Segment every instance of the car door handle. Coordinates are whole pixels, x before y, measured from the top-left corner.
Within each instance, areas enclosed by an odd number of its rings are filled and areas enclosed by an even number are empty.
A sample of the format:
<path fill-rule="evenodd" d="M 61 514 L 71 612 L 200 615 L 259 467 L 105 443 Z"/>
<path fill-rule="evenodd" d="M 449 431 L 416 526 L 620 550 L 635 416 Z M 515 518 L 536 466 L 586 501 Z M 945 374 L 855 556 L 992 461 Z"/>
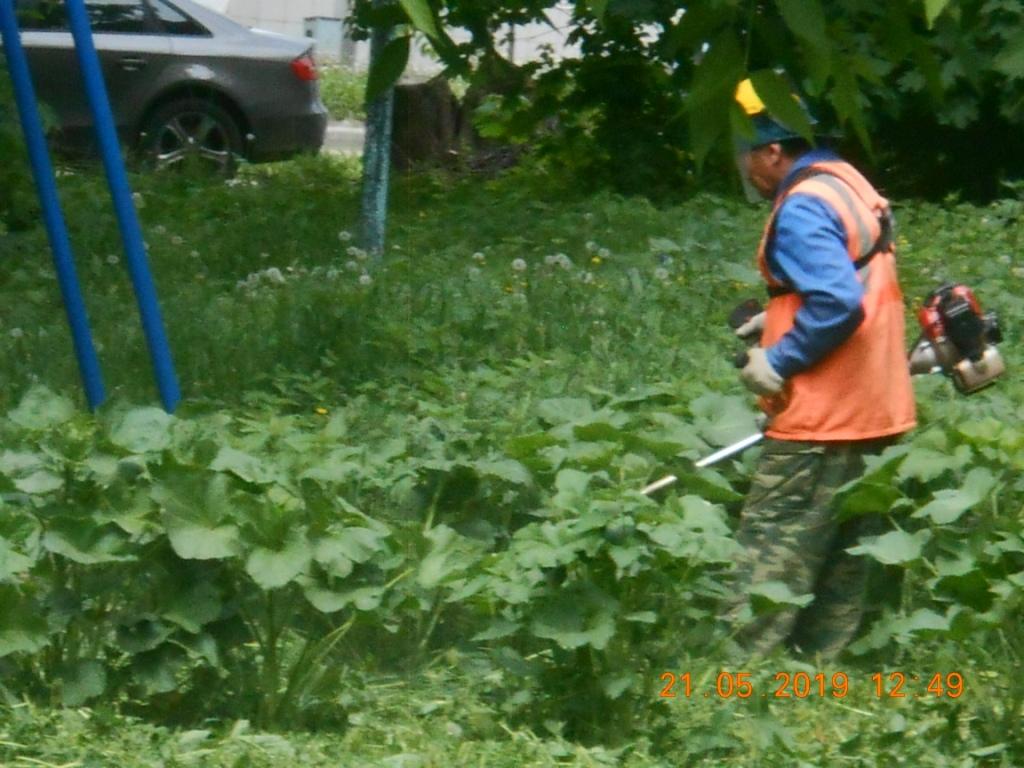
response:
<path fill-rule="evenodd" d="M 146 59 L 138 57 L 123 57 L 118 60 L 118 66 L 125 71 L 137 71 L 142 69 L 149 63 Z"/>

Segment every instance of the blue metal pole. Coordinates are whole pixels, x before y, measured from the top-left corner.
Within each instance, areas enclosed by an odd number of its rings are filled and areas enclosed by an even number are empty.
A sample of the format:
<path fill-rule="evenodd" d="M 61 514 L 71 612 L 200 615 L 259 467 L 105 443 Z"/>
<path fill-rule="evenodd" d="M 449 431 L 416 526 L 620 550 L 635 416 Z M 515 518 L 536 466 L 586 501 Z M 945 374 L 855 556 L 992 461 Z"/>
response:
<path fill-rule="evenodd" d="M 66 312 L 79 368 L 89 407 L 94 410 L 105 401 L 105 390 L 73 259 L 70 241 L 57 192 L 53 169 L 37 104 L 32 79 L 24 50 L 22 46 L 12 0 L 0 0 L 0 26 L 8 68 L 11 76 L 18 111 Z"/>
<path fill-rule="evenodd" d="M 132 198 L 106 88 L 94 43 L 84 0 L 67 0 L 66 9 L 86 92 L 93 114 L 105 170 L 125 250 L 126 260 L 133 285 L 158 387 L 165 410 L 171 414 L 180 400 L 180 392 L 153 282 L 146 255 L 142 232 Z"/>

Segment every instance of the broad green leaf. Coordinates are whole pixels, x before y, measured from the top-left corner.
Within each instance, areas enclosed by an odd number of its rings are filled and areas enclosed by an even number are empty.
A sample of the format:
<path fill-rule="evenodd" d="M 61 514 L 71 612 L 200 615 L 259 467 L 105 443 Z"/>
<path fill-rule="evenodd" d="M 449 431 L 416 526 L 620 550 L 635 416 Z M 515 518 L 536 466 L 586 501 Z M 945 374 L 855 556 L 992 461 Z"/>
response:
<path fill-rule="evenodd" d="M 874 537 L 866 537 L 861 544 L 846 550 L 849 554 L 870 556 L 882 564 L 895 565 L 912 562 L 920 558 L 924 545 L 931 539 L 931 533 L 927 530 L 922 530 L 912 534 L 898 530 Z"/>
<path fill-rule="evenodd" d="M 552 425 L 586 421 L 593 417 L 593 408 L 589 400 L 578 398 L 550 398 L 537 403 L 537 415 L 544 421 Z"/>
<path fill-rule="evenodd" d="M 372 63 L 367 79 L 366 102 L 369 103 L 381 96 L 397 82 L 406 69 L 410 52 L 410 36 L 401 36 L 390 41 L 385 45 L 378 59 Z"/>
<path fill-rule="evenodd" d="M 386 541 L 388 534 L 383 532 L 361 527 L 354 526 L 344 528 L 337 532 L 316 541 L 314 545 L 314 557 L 319 564 L 339 570 L 336 575 L 343 576 L 346 568 L 351 568 L 351 563 L 366 563 L 376 554 L 387 550 Z"/>
<path fill-rule="evenodd" d="M 166 605 L 161 614 L 162 618 L 179 626 L 191 633 L 198 634 L 205 625 L 219 618 L 224 609 L 219 590 L 215 584 L 208 582 L 198 582 L 175 594 Z"/>
<path fill-rule="evenodd" d="M 785 605 L 804 607 L 810 604 L 814 598 L 813 594 L 795 595 L 788 585 L 780 581 L 766 581 L 751 586 L 748 591 L 752 598 L 752 603 L 755 608 L 763 608 L 765 604 L 772 606 Z M 758 607 L 758 603 L 763 604 Z"/>
<path fill-rule="evenodd" d="M 12 451 L 8 450 L 0 454 L 0 473 L 8 477 L 16 478 L 30 474 L 44 467 L 44 457 L 40 454 L 24 451 Z"/>
<path fill-rule="evenodd" d="M 512 459 L 501 459 L 497 460 L 475 462 L 474 466 L 479 474 L 500 479 L 516 485 L 528 486 L 533 484 L 532 477 L 528 469 L 519 462 Z"/>
<path fill-rule="evenodd" d="M 926 22 L 929 29 L 933 27 L 935 21 L 947 6 L 951 0 L 924 0 L 924 5 Z"/>
<path fill-rule="evenodd" d="M 110 433 L 111 442 L 133 454 L 140 454 L 163 451 L 172 444 L 172 427 L 176 419 L 159 408 L 151 407 L 135 408 L 120 415 L 113 424 Z"/>
<path fill-rule="evenodd" d="M 185 653 L 180 647 L 164 644 L 156 649 L 135 655 L 132 661 L 131 668 L 135 681 L 142 685 L 145 691 L 150 694 L 168 693 L 178 688 L 177 674 L 187 659 Z"/>
<path fill-rule="evenodd" d="M 398 0 L 415 28 L 422 32 L 433 40 L 437 39 L 439 36 L 437 24 L 430 6 L 427 0 Z"/>
<path fill-rule="evenodd" d="M 935 480 L 945 472 L 958 470 L 962 468 L 971 460 L 971 449 L 967 446 L 959 446 L 953 455 L 936 450 L 925 448 L 914 448 L 901 463 L 896 477 L 902 481 L 909 478 L 913 478 L 925 483 Z"/>
<path fill-rule="evenodd" d="M 813 141 L 814 129 L 804 108 L 796 99 L 788 81 L 781 75 L 771 70 L 761 70 L 751 74 L 750 78 L 753 86 L 768 111 L 775 120 L 796 132 L 809 141 Z M 798 0 L 802 5 L 804 0 Z"/>
<path fill-rule="evenodd" d="M 733 102 L 733 95 L 736 87 L 743 77 L 745 69 L 743 49 L 732 30 L 723 32 L 712 40 L 705 54 L 694 71 L 693 82 L 687 102 L 691 115 L 697 115 L 711 105 L 725 107 Z M 715 116 L 717 123 L 725 128 L 728 114 L 724 111 L 719 115 Z"/>
<path fill-rule="evenodd" d="M 304 589 L 304 595 L 317 610 L 323 613 L 333 613 L 352 605 L 358 610 L 365 611 L 373 611 L 379 607 L 384 595 L 384 587 L 380 586 L 361 587 L 339 591 L 334 591 L 320 587 L 313 583 L 308 583 Z"/>
<path fill-rule="evenodd" d="M 618 606 L 612 598 L 594 589 L 589 589 L 575 594 L 563 593 L 537 610 L 530 630 L 536 637 L 553 640 L 562 648 L 568 650 L 589 646 L 597 650 L 603 650 L 615 634 L 615 617 Z"/>
<path fill-rule="evenodd" d="M 503 639 L 512 635 L 519 630 L 520 626 L 518 623 L 501 618 L 497 618 L 491 622 L 487 629 L 480 631 L 470 639 L 475 642 L 483 642 L 494 640 Z"/>
<path fill-rule="evenodd" d="M 60 425 L 72 418 L 75 411 L 74 406 L 70 400 L 53 392 L 43 385 L 35 385 L 24 396 L 17 407 L 8 414 L 9 419 L 17 425 L 30 430 L 44 430 Z"/>
<path fill-rule="evenodd" d="M 63 668 L 60 675 L 62 703 L 66 706 L 77 707 L 103 694 L 106 689 L 107 681 L 106 669 L 103 664 L 95 660 L 81 660 Z"/>
<path fill-rule="evenodd" d="M 929 517 L 935 524 L 942 525 L 953 523 L 969 510 L 983 501 L 996 485 L 997 480 L 989 470 L 983 467 L 975 467 L 968 474 L 961 489 L 948 489 L 937 491 L 930 502 L 914 513 L 914 517 Z"/>
<path fill-rule="evenodd" d="M 165 523 L 169 540 L 176 554 L 183 559 L 205 560 L 230 558 L 240 553 L 241 547 L 238 528 L 233 525 L 225 525 L 209 527 L 178 520 L 168 516 Z"/>
<path fill-rule="evenodd" d="M 467 538 L 463 537 L 447 526 L 439 525 L 428 531 L 425 536 L 431 543 L 431 548 L 420 564 L 417 575 L 417 583 L 427 589 L 432 589 L 463 573 L 476 564 L 478 544 Z"/>
<path fill-rule="evenodd" d="M 14 480 L 15 487 L 24 493 L 32 495 L 43 495 L 52 493 L 64 487 L 64 479 L 55 473 L 48 470 L 40 470 Z"/>
<path fill-rule="evenodd" d="M 995 57 L 992 65 L 995 70 L 1014 80 L 1024 79 L 1024 30 L 1016 34 L 1009 40 L 1005 44 Z"/>
<path fill-rule="evenodd" d="M 210 467 L 214 471 L 226 472 L 234 475 L 247 482 L 255 484 L 268 484 L 278 480 L 278 473 L 263 460 L 246 453 L 224 445 L 219 451 Z"/>
<path fill-rule="evenodd" d="M 0 537 L 0 582 L 6 581 L 13 577 L 26 571 L 35 563 L 32 559 L 14 550 L 11 546 L 9 542 Z"/>
<path fill-rule="evenodd" d="M 148 617 L 130 624 L 122 624 L 117 627 L 117 643 L 119 648 L 127 653 L 134 655 L 151 650 L 158 647 L 163 643 L 175 632 L 175 628 L 156 620 L 152 617 Z"/>
<path fill-rule="evenodd" d="M 751 407 L 748 399 L 737 396 L 709 392 L 693 400 L 689 406 L 694 416 L 694 424 L 705 439 L 713 445 L 725 446 L 757 432 L 758 428 L 755 413 Z"/>
<path fill-rule="evenodd" d="M 708 467 L 691 472 L 685 472 L 679 478 L 679 485 L 688 491 L 696 494 L 709 502 L 726 503 L 742 501 L 744 496 L 732 488 L 728 481 L 717 471 Z"/>
<path fill-rule="evenodd" d="M 33 653 L 48 645 L 48 628 L 46 619 L 41 612 L 28 603 L 16 588 L 0 584 L 0 658 L 16 653 Z"/>
<path fill-rule="evenodd" d="M 89 520 L 74 520 L 51 525 L 42 538 L 42 544 L 47 551 L 60 555 L 74 562 L 85 565 L 115 562 L 124 562 L 134 560 L 136 556 L 127 545 L 127 537 L 118 529 L 110 525 L 100 526 Z"/>
<path fill-rule="evenodd" d="M 603 22 L 609 1 L 610 0 L 590 0 L 589 4 L 593 15 L 599 22 Z"/>
<path fill-rule="evenodd" d="M 612 700 L 620 698 L 624 693 L 635 685 L 637 676 L 635 674 L 627 673 L 613 676 L 602 676 L 601 682 L 601 686 L 607 697 Z"/>
<path fill-rule="evenodd" d="M 858 84 L 857 77 L 843 60 L 836 64 L 835 83 L 832 93 L 832 103 L 836 110 L 840 124 L 852 123 L 856 134 L 861 145 L 870 151 L 872 147 L 871 138 L 868 130 L 864 112 L 866 105 L 866 100 Z"/>
<path fill-rule="evenodd" d="M 247 559 L 245 569 L 252 579 L 262 588 L 268 590 L 282 587 L 295 579 L 307 569 L 312 559 L 312 548 L 301 534 L 296 534 L 285 542 L 284 547 L 278 550 L 261 547 L 254 550 Z"/>
<path fill-rule="evenodd" d="M 778 8 L 787 27 L 798 37 L 820 49 L 827 49 L 831 44 L 826 31 L 826 18 L 819 0 L 775 0 Z M 755 87 L 760 95 L 760 90 Z"/>
<path fill-rule="evenodd" d="M 555 479 L 556 494 L 552 499 L 552 504 L 558 508 L 571 509 L 584 498 L 591 478 L 591 474 L 567 467 L 559 471 Z"/>

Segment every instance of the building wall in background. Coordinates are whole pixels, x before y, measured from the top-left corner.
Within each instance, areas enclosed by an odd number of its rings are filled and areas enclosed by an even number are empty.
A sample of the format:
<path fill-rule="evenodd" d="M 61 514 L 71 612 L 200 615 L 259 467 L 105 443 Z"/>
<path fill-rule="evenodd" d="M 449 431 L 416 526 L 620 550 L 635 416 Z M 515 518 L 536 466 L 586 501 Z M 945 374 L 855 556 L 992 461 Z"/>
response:
<path fill-rule="evenodd" d="M 315 42 L 318 59 L 337 61 L 364 71 L 369 64 L 369 47 L 367 41 L 353 41 L 343 25 L 349 11 L 349 0 L 204 0 L 196 0 L 244 25 L 299 37 L 309 37 Z M 515 27 L 513 39 L 501 45 L 502 52 L 519 63 L 537 59 L 545 47 L 550 46 L 556 58 L 578 55 L 578 48 L 565 46 L 565 36 L 573 6 L 572 2 L 562 2 L 548 14 L 551 24 L 534 24 Z M 429 51 L 429 47 L 418 41 L 411 53 L 407 76 L 428 76 L 440 72 L 440 66 Z M 456 30 L 451 35 L 458 41 L 467 40 L 469 36 Z"/>

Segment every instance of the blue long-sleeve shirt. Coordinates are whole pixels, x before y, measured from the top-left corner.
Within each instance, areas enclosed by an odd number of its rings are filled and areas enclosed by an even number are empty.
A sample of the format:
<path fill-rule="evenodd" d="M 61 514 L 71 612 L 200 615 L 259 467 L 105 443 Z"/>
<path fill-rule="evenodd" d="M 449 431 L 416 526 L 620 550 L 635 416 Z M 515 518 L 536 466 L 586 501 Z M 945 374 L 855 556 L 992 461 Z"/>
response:
<path fill-rule="evenodd" d="M 789 196 L 778 210 L 773 243 L 768 249 L 767 260 L 769 270 L 776 279 L 795 290 L 802 298 L 802 305 L 796 313 L 793 328 L 766 351 L 768 361 L 780 376 L 787 378 L 810 367 L 850 337 L 863 320 L 862 300 L 864 292 L 846 248 L 847 238 L 843 224 L 836 211 L 818 197 L 798 193 Z M 779 188 L 784 191 L 796 175 L 815 162 L 838 161 L 839 157 L 829 150 L 814 149 L 797 159 Z"/>

